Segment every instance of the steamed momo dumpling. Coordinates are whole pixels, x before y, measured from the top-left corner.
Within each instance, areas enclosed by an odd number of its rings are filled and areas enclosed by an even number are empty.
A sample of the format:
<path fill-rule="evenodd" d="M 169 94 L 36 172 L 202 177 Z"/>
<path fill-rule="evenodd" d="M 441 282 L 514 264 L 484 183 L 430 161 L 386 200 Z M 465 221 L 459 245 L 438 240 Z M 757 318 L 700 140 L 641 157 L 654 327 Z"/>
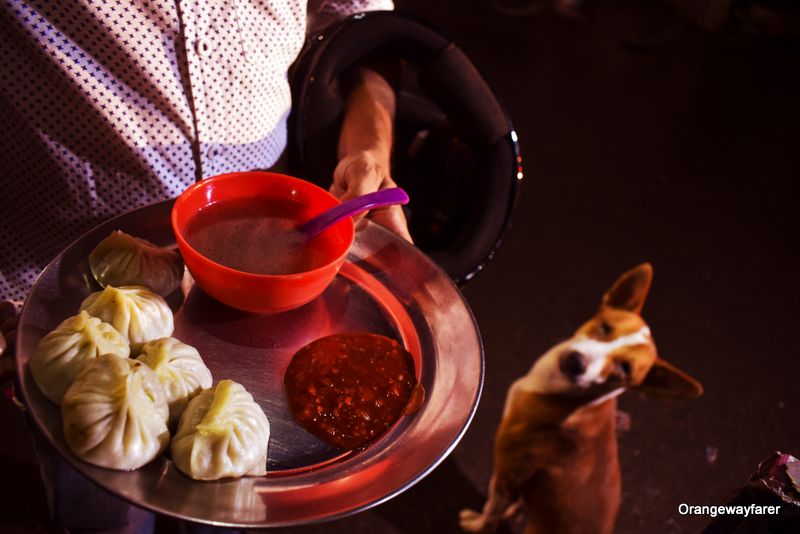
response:
<path fill-rule="evenodd" d="M 124 286 L 139 285 L 147 287 L 159 295 L 166 296 L 175 290 L 180 284 L 184 271 L 183 260 L 177 251 L 160 248 L 146 240 L 129 235 L 117 229 L 98 244 L 89 256 L 89 263 L 92 274 L 101 286 Z"/>
<path fill-rule="evenodd" d="M 62 402 L 62 415 L 65 437 L 70 449 L 81 459 L 98 466 L 122 470 L 133 470 L 151 461 L 166 448 L 170 437 L 167 427 L 168 409 L 165 392 L 154 371 L 141 362 L 111 354 L 98 357 L 85 367 L 67 391 Z"/>
<path fill-rule="evenodd" d="M 166 337 L 148 342 L 143 346 L 140 354 L 136 359 L 146 364 L 154 370 L 165 390 L 170 413 L 168 426 L 173 427 L 178 420 L 190 399 L 196 395 L 203 389 L 210 388 L 212 384 L 212 376 L 202 359 L 198 351 L 193 347 L 171 337 Z"/>
<path fill-rule="evenodd" d="M 80 309 L 86 311 L 91 315 L 111 324 L 115 328 L 127 339 L 130 344 L 132 353 L 137 355 L 143 344 L 151 340 L 169 336 L 173 333 L 174 325 L 172 312 L 162 297 L 142 286 L 126 286 L 117 288 L 108 285 L 104 290 L 93 293 L 82 302 Z"/>
<path fill-rule="evenodd" d="M 30 369 L 34 380 L 39 388 L 47 398 L 56 404 L 60 404 L 65 393 L 75 378 L 92 359 L 104 354 L 115 353 L 127 358 L 130 350 L 127 340 L 111 325 L 85 312 L 80 313 L 65 320 L 39 342 L 30 361 Z"/>
<path fill-rule="evenodd" d="M 242 385 L 230 380 L 223 380 L 213 389 L 205 390 L 191 400 L 181 416 L 177 432 L 171 443 L 172 460 L 180 470 L 196 480 L 214 480 L 226 477 L 236 477 L 244 475 L 262 475 L 266 473 L 266 457 L 270 430 L 266 415 Z"/>

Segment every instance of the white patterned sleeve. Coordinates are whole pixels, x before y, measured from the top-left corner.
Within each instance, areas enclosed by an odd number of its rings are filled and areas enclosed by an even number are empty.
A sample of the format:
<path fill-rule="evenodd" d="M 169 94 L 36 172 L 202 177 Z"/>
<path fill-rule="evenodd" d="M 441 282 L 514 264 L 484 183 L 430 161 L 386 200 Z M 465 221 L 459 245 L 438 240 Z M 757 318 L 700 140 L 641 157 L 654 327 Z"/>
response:
<path fill-rule="evenodd" d="M 329 0 L 323 3 L 322 10 L 329 12 L 334 13 L 340 16 L 346 16 L 361 12 L 381 10 L 392 10 L 394 5 L 392 0 Z"/>
<path fill-rule="evenodd" d="M 308 26 L 309 34 L 315 33 L 331 23 L 354 14 L 368 11 L 389 10 L 394 10 L 394 4 L 392 0 L 309 0 L 308 5 Z"/>

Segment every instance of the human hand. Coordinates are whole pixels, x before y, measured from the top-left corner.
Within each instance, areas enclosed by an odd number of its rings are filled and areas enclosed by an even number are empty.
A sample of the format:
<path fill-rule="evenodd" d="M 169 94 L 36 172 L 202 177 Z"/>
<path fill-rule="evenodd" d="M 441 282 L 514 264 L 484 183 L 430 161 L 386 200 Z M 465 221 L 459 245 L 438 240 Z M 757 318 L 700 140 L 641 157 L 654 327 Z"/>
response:
<path fill-rule="evenodd" d="M 342 158 L 334 171 L 333 182 L 329 190 L 332 194 L 344 201 L 357 196 L 396 186 L 389 174 L 390 165 L 388 159 L 369 151 L 360 151 Z M 401 206 L 395 205 L 372 210 L 368 215 L 370 219 L 396 233 L 413 244 L 408 228 L 407 222 Z M 357 226 L 364 216 L 363 214 L 354 217 Z"/>
<path fill-rule="evenodd" d="M 14 365 L 13 355 L 16 337 L 16 332 L 18 321 L 16 307 L 11 301 L 2 301 L 0 304 L 0 382 L 13 373 Z"/>

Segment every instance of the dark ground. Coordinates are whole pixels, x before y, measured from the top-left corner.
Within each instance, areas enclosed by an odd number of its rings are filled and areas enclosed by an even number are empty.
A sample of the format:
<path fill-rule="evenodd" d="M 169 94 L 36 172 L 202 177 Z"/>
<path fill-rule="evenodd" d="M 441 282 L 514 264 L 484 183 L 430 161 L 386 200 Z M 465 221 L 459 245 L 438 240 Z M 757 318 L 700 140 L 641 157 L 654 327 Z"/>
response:
<path fill-rule="evenodd" d="M 704 33 L 657 2 L 601 1 L 576 20 L 549 14 L 517 19 L 492 10 L 483 2 L 399 0 L 399 8 L 433 23 L 463 47 L 506 105 L 520 137 L 527 176 L 512 229 L 493 264 L 463 289 L 480 324 L 486 351 L 486 384 L 477 415 L 459 446 L 439 468 L 412 489 L 385 504 L 348 519 L 291 531 L 301 533 L 456 533 L 459 509 L 481 506 L 489 477 L 493 434 L 508 385 L 528 369 L 536 357 L 594 313 L 602 293 L 621 272 L 644 260 L 655 266 L 655 281 L 645 312 L 662 356 L 701 380 L 706 395 L 691 402 L 647 402 L 630 393 L 622 398 L 620 407 L 631 415 L 631 430 L 619 437 L 624 492 L 617 532 L 697 533 L 710 519 L 678 515 L 677 504 L 722 504 L 746 481 L 760 460 L 777 450 L 800 455 L 800 353 L 796 339 L 800 290 L 796 257 L 799 212 L 793 193 L 800 174 L 800 46 L 734 32 Z M 0 447 L 0 532 L 49 531 L 46 509 L 19 413 L 4 399 L 0 399 L 0 420 L 6 424 Z"/>

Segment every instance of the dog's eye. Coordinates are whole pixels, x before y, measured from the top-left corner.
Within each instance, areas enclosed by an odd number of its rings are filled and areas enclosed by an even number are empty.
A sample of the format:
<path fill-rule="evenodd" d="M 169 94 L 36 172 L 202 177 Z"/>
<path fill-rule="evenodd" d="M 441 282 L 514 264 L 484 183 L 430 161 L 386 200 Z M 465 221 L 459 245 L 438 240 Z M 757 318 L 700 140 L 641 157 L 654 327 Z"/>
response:
<path fill-rule="evenodd" d="M 613 330 L 612 326 L 607 323 L 608 322 L 603 321 L 602 320 L 598 326 L 598 332 L 603 336 L 607 336 L 611 334 Z"/>
<path fill-rule="evenodd" d="M 631 366 L 629 362 L 625 360 L 619 362 L 619 368 L 625 376 L 629 376 L 631 373 Z"/>

